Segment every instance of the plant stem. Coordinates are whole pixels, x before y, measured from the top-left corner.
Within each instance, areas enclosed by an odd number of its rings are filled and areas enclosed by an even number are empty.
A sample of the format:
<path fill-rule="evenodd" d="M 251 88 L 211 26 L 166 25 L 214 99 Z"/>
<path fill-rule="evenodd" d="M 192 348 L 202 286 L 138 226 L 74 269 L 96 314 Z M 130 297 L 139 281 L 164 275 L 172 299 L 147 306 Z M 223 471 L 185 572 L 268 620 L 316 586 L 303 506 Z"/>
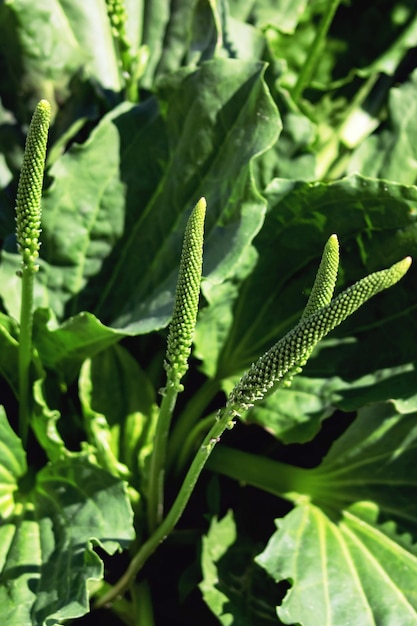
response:
<path fill-rule="evenodd" d="M 167 444 L 170 425 L 178 394 L 178 385 L 169 381 L 165 389 L 159 413 L 154 440 L 153 450 L 150 467 L 148 499 L 148 529 L 151 534 L 161 521 L 163 516 L 164 484 L 165 467 Z"/>
<path fill-rule="evenodd" d="M 214 416 L 212 414 L 202 419 L 201 419 L 196 423 L 183 442 L 182 446 L 177 451 L 177 457 L 175 467 L 175 474 L 177 475 L 181 473 L 186 465 L 189 458 L 192 457 L 192 453 L 197 441 L 206 434 L 212 425 Z"/>
<path fill-rule="evenodd" d="M 180 518 L 188 502 L 197 481 L 215 445 L 219 440 L 226 428 L 230 428 L 234 425 L 233 417 L 236 413 L 231 409 L 225 409 L 221 415 L 214 423 L 195 456 L 174 502 L 166 517 L 142 546 L 133 558 L 125 573 L 113 587 L 110 591 L 98 600 L 96 607 L 100 607 L 112 601 L 117 597 L 124 593 L 137 574 L 143 567 L 150 556 L 172 531 Z"/>
<path fill-rule="evenodd" d="M 227 447 L 223 446 L 216 448 L 207 465 L 209 470 L 219 473 L 277 496 L 295 502 L 301 494 L 309 494 L 306 488 L 310 483 L 308 477 L 311 470 L 293 466 L 262 456 Z"/>
<path fill-rule="evenodd" d="M 123 598 L 119 598 L 112 604 L 112 613 L 119 618 L 119 620 L 128 626 L 136 626 L 139 622 L 142 626 L 142 622 L 135 621 L 134 610 L 131 602 Z M 104 581 L 100 581 L 97 585 L 96 589 L 94 584 L 91 592 L 94 597 L 100 597 L 111 590 L 111 585 Z M 144 626 L 154 626 L 152 622 L 144 622 Z"/>
<path fill-rule="evenodd" d="M 18 354 L 19 372 L 19 434 L 23 444 L 25 446 L 28 433 L 29 411 L 29 370 L 31 361 L 32 347 L 32 326 L 33 318 L 32 314 L 33 304 L 33 297 L 34 275 L 32 269 L 22 269 L 22 276 L 21 302 L 20 321 L 20 330 Z"/>
<path fill-rule="evenodd" d="M 319 25 L 315 38 L 309 50 L 304 64 L 301 69 L 295 86 L 292 92 L 293 101 L 297 104 L 304 90 L 309 84 L 317 65 L 324 41 L 340 1 L 341 0 L 329 0 L 327 7 Z"/>
<path fill-rule="evenodd" d="M 153 609 L 152 600 L 148 583 L 145 581 L 140 581 L 134 585 L 131 591 L 134 608 L 135 624 L 139 626 L 155 626 L 154 614 Z"/>
<path fill-rule="evenodd" d="M 219 384 L 217 380 L 207 379 L 198 389 L 194 394 L 181 413 L 173 427 L 169 442 L 168 461 L 167 469 L 171 470 L 174 464 L 177 465 L 178 455 L 182 454 L 184 443 L 188 438 L 194 427 L 206 410 L 210 402 L 219 391 Z"/>

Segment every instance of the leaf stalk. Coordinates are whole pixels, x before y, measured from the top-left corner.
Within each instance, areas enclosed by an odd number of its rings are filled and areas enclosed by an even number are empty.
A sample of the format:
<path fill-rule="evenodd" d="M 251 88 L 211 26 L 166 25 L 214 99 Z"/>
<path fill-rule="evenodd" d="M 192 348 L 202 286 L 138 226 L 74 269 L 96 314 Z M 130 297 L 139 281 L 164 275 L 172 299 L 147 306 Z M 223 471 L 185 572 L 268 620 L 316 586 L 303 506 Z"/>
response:
<path fill-rule="evenodd" d="M 310 83 L 318 62 L 326 36 L 331 24 L 340 1 L 341 0 L 329 0 L 326 10 L 324 12 L 315 37 L 306 57 L 305 62 L 302 67 L 298 76 L 298 79 L 292 92 L 292 95 L 294 102 L 298 103 L 304 90 Z"/>

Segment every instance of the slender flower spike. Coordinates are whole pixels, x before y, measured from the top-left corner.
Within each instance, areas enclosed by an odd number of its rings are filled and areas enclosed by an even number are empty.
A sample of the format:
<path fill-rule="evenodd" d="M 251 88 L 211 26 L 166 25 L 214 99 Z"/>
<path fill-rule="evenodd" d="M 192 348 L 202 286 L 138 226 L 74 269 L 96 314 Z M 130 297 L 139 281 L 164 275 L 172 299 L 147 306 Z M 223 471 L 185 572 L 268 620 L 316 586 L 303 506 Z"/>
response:
<path fill-rule="evenodd" d="M 172 382 L 180 388 L 179 382 L 188 369 L 188 358 L 190 354 L 197 316 L 202 268 L 204 224 L 206 209 L 206 201 L 202 197 L 193 209 L 187 224 L 185 231 L 172 319 L 169 329 L 167 346 L 166 363 L 168 382 Z"/>
<path fill-rule="evenodd" d="M 339 263 L 339 246 L 337 237 L 334 233 L 328 240 L 325 246 L 321 261 L 310 296 L 301 318 L 304 319 L 329 304 L 332 298 L 336 282 Z"/>
<path fill-rule="evenodd" d="M 42 99 L 38 104 L 31 120 L 26 142 L 21 172 L 18 185 L 16 204 L 16 228 L 18 249 L 22 256 L 23 270 L 33 273 L 38 270 L 37 261 L 40 245 L 39 238 L 41 230 L 41 197 L 45 162 L 47 141 L 51 110 L 49 102 Z"/>
<path fill-rule="evenodd" d="M 113 37 L 120 43 L 123 52 L 129 51 L 130 43 L 127 37 L 126 30 L 127 14 L 124 1 L 122 0 L 106 0 L 107 10 L 111 25 Z"/>
<path fill-rule="evenodd" d="M 238 414 L 242 410 L 246 410 L 277 386 L 289 384 L 293 376 L 301 371 L 316 344 L 326 335 L 374 295 L 398 282 L 404 275 L 410 267 L 411 257 L 407 257 L 401 261 L 395 264 L 391 268 L 370 274 L 344 291 L 322 308 L 317 311 L 315 306 L 312 313 L 307 317 L 303 316 L 297 325 L 253 364 L 236 385 L 228 398 L 227 406 L 232 409 Z"/>

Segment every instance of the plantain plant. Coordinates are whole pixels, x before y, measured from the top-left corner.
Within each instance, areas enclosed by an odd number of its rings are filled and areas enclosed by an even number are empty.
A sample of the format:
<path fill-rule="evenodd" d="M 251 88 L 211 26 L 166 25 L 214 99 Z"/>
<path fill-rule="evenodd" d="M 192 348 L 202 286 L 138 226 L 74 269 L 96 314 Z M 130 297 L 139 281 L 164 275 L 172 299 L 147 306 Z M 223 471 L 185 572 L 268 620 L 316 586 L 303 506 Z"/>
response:
<path fill-rule="evenodd" d="M 2 520 L 3 562 L 3 599 L 14 622 L 41 624 L 76 617 L 86 611 L 88 579 L 100 581 L 89 586 L 96 608 L 113 605 L 114 612 L 127 623 L 151 624 L 153 619 L 148 587 L 138 575 L 154 552 L 172 532 L 183 514 L 203 469 L 209 460 L 211 469 L 236 478 L 240 476 L 255 485 L 281 495 L 296 493 L 297 497 L 324 498 L 328 487 L 319 472 L 309 474 L 283 465 L 268 466 L 269 460 L 256 462 L 259 468 L 276 467 L 282 476 L 269 483 L 250 470 L 254 460 L 247 456 L 247 470 L 239 470 L 240 453 L 226 448 L 209 459 L 227 429 L 232 429 L 239 417 L 280 389 L 286 390 L 305 365 L 320 341 L 372 297 L 397 283 L 409 270 L 411 258 L 407 257 L 387 269 L 371 273 L 334 297 L 339 263 L 339 243 L 334 233 L 327 241 L 309 298 L 298 322 L 260 357 L 234 383 L 223 406 L 203 419 L 192 432 L 183 464 L 188 464 L 172 503 L 165 505 L 170 463 L 168 451 L 175 434 L 171 426 L 188 368 L 197 320 L 202 276 L 204 228 L 207 206 L 205 198 L 201 198 L 192 210 L 186 225 L 164 362 L 166 381 L 160 392 L 162 402 L 152 408 L 145 427 L 142 413 L 130 411 L 124 424 L 118 424 L 117 437 L 110 427 L 111 413 L 100 413 L 91 401 L 91 388 L 85 387 L 85 379 L 94 379 L 94 368 L 103 346 L 118 342 L 123 335 L 112 329 L 106 330 L 88 314 L 83 313 L 69 322 L 64 332 L 72 332 L 77 325 L 95 324 L 105 336 L 93 353 L 84 347 L 79 361 L 85 433 L 80 451 L 74 451 L 56 427 L 57 415 L 48 410 L 46 398 L 55 383 L 48 384 L 48 365 L 42 335 L 32 343 L 34 275 L 37 271 L 41 231 L 40 204 L 50 112 L 49 102 L 42 100 L 37 106 L 29 129 L 16 203 L 16 228 L 18 249 L 23 261 L 19 275 L 22 282 L 20 326 L 16 341 L 10 336 L 10 345 L 15 346 L 18 366 L 18 388 L 19 417 L 16 434 L 2 415 L 3 445 L 12 449 L 9 471 L 12 478 L 3 490 L 6 503 Z M 103 581 L 102 562 L 92 548 L 92 540 L 110 553 L 130 546 L 130 561 L 119 581 L 111 585 Z M 51 601 L 54 590 L 51 575 L 58 581 L 69 579 L 70 601 L 58 593 Z M 28 467 L 23 453 L 36 443 L 45 456 L 44 462 L 37 459 Z M 27 537 L 34 524 L 38 549 L 35 557 L 31 557 Z M 62 348 L 62 335 L 52 336 L 43 328 L 54 351 Z M 268 571 L 269 561 L 265 553 L 257 559 Z M 136 383 L 144 396 L 144 381 L 140 373 Z M 32 566 L 26 571 L 21 558 L 31 559 Z M 16 564 L 23 568 L 23 574 L 12 574 Z M 129 589 L 131 599 L 123 599 L 123 594 Z M 48 531 L 49 524 L 56 529 L 55 536 Z M 33 566 L 35 582 L 29 583 Z M 16 535 L 12 541 L 10 532 L 14 526 Z M 13 476 L 19 477 L 19 485 L 13 483 Z M 17 605 L 24 600 L 24 607 L 18 610 Z M 124 359 L 116 348 L 117 359 Z"/>
<path fill-rule="evenodd" d="M 402 276 L 417 253 L 417 75 L 415 68 L 417 17 L 412 1 L 386 0 L 380 4 L 338 0 L 275 2 L 89 0 L 0 2 L 0 384 L 4 409 L 0 406 L 0 616 L 11 626 L 79 623 L 142 626 L 211 624 L 333 626 L 414 626 L 417 622 L 417 475 L 415 462 L 417 434 L 417 274 L 413 270 L 392 289 L 385 289 Z M 48 144 L 40 225 L 40 202 L 47 134 Z"/>

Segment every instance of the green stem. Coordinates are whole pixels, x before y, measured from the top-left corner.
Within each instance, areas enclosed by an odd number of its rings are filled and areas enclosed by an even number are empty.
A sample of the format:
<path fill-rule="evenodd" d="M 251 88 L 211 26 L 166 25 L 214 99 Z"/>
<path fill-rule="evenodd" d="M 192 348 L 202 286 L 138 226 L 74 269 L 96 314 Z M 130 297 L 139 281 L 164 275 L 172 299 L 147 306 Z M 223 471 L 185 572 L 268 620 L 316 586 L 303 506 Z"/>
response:
<path fill-rule="evenodd" d="M 360 109 L 377 81 L 378 75 L 369 76 L 351 101 L 345 111 L 343 118 L 338 126 L 334 129 L 330 139 L 325 142 L 317 152 L 317 164 L 316 173 L 318 179 L 322 179 L 333 180 L 341 177 L 345 171 L 345 165 L 343 155 L 340 154 L 341 150 L 341 143 L 346 151 L 345 154 L 348 158 L 352 151 L 358 144 L 345 147 L 343 136 L 350 118 Z M 376 109 L 373 115 L 377 114 Z M 372 132 L 372 127 L 369 132 Z"/>
<path fill-rule="evenodd" d="M 333 506 L 340 509 L 346 502 L 346 494 L 341 491 L 338 477 L 331 474 L 320 466 L 310 469 L 301 468 L 257 455 L 225 446 L 218 446 L 207 461 L 206 468 L 214 472 L 219 473 L 235 480 L 242 484 L 249 485 L 278 497 L 283 498 L 295 504 L 306 497 L 317 502 L 321 501 Z"/>
<path fill-rule="evenodd" d="M 27 441 L 29 418 L 29 377 L 32 349 L 32 321 L 34 278 L 34 274 L 31 268 L 27 269 L 25 267 L 22 271 L 21 306 L 20 317 L 19 356 L 18 355 L 19 371 L 19 434 L 23 444 L 25 447 Z"/>
<path fill-rule="evenodd" d="M 178 385 L 168 380 L 164 393 L 159 413 L 156 429 L 150 468 L 148 498 L 148 527 L 150 534 L 154 531 L 156 527 L 161 521 L 163 516 L 164 496 L 164 479 L 168 436 L 172 417 L 178 394 Z"/>
<path fill-rule="evenodd" d="M 178 418 L 174 426 L 170 437 L 168 457 L 168 471 L 172 470 L 174 464 L 177 465 L 177 459 L 183 448 L 184 442 L 189 436 L 194 427 L 206 410 L 210 402 L 219 391 L 219 384 L 217 380 L 207 379 L 198 389 L 193 395 Z"/>
<path fill-rule="evenodd" d="M 293 100 L 297 103 L 306 87 L 310 82 L 313 74 L 316 68 L 319 57 L 322 51 L 322 47 L 326 36 L 338 6 L 341 0 L 329 0 L 328 4 L 318 28 L 316 35 L 306 57 L 305 62 L 301 69 L 295 86 L 292 93 Z"/>
<path fill-rule="evenodd" d="M 300 468 L 257 455 L 225 446 L 217 447 L 206 465 L 208 469 L 234 479 L 242 483 L 250 485 L 277 496 L 295 502 L 300 496 L 308 493 L 307 487 L 310 483 L 309 476 L 310 470 Z"/>
<path fill-rule="evenodd" d="M 124 598 L 118 598 L 112 605 L 111 609 L 113 614 L 119 618 L 119 620 L 128 626 L 135 626 L 142 623 L 135 620 L 132 603 Z M 94 589 L 94 583 L 90 592 L 97 600 L 112 589 L 110 584 L 104 581 L 99 582 L 96 589 Z M 154 626 L 152 622 L 149 622 L 149 626 Z M 143 626 L 148 626 L 146 621 Z"/>
<path fill-rule="evenodd" d="M 196 446 L 196 442 L 202 438 L 209 430 L 213 422 L 214 416 L 212 414 L 198 421 L 187 436 L 182 445 L 177 451 L 178 457 L 175 466 L 175 473 L 178 475 L 183 471 L 189 459 L 192 455 L 193 450 Z"/>
<path fill-rule="evenodd" d="M 230 409 L 224 411 L 220 417 L 214 423 L 196 454 L 175 500 L 168 514 L 154 532 L 142 546 L 133 558 L 125 573 L 113 587 L 111 591 L 100 598 L 96 605 L 98 607 L 113 601 L 117 597 L 124 593 L 139 572 L 153 553 L 172 531 L 180 518 L 188 502 L 197 481 L 215 445 L 219 440 L 226 428 L 232 428 L 234 411 Z"/>
<path fill-rule="evenodd" d="M 149 587 L 147 581 L 140 581 L 135 584 L 131 590 L 132 599 L 134 607 L 135 625 L 142 626 L 155 626 L 154 614 L 153 609 L 152 600 Z"/>

